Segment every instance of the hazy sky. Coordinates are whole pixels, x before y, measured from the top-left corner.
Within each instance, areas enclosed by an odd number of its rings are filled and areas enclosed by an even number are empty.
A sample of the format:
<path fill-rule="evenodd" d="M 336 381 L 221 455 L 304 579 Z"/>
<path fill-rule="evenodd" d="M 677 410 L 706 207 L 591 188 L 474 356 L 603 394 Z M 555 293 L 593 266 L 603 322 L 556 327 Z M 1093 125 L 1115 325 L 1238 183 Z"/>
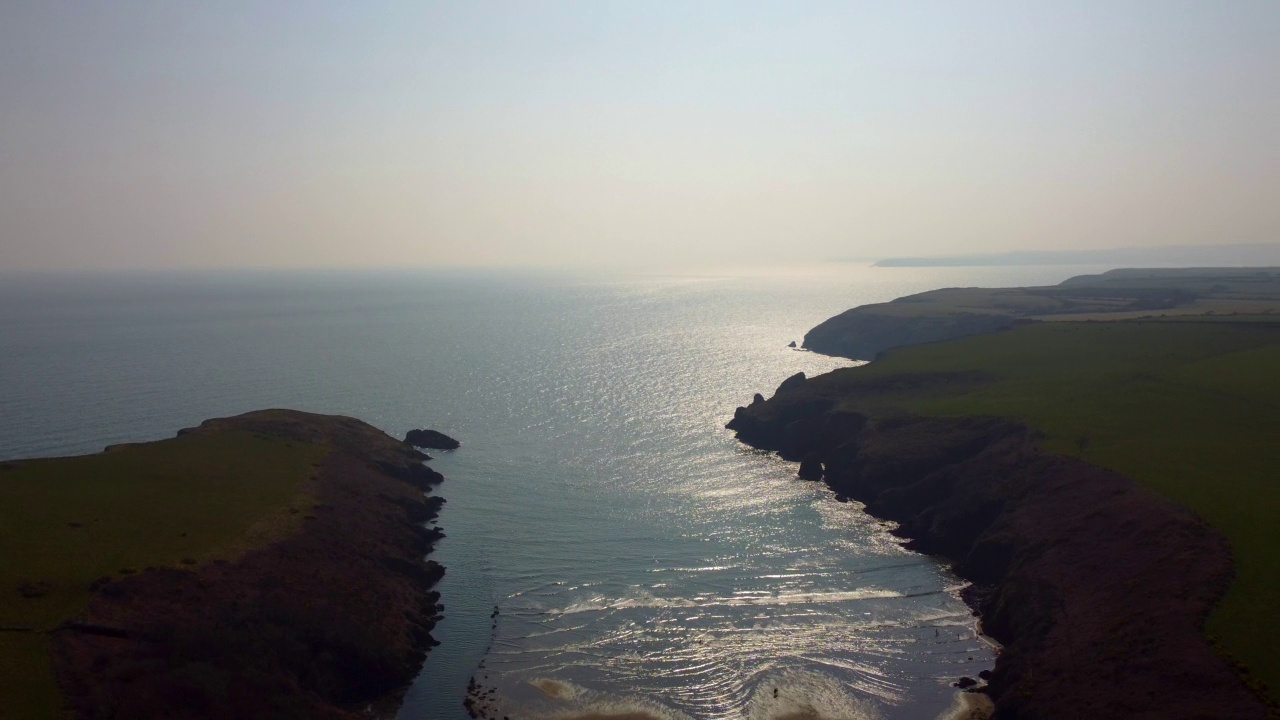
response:
<path fill-rule="evenodd" d="M 9 0 L 0 4 L 0 267 L 65 267 L 536 265 L 768 262 L 1026 249 L 1280 241 L 1280 1 L 1146 2 L 503 2 L 69 2 Z"/>

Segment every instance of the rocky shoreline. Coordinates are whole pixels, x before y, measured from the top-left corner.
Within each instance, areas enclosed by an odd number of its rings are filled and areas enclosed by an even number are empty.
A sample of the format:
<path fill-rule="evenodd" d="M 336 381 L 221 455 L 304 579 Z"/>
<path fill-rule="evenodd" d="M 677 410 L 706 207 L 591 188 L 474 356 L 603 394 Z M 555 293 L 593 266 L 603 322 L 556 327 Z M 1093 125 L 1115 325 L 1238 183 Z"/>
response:
<path fill-rule="evenodd" d="M 208 422 L 180 433 L 245 432 L 324 447 L 327 451 L 289 511 L 301 525 L 273 542 L 252 547 L 235 559 L 182 568 L 150 568 L 125 578 L 101 580 L 83 614 L 54 633 L 56 672 L 70 711 L 77 718 L 164 717 L 236 718 L 255 717 L 355 719 L 393 712 L 435 641 L 430 634 L 443 608 L 433 587 L 445 570 L 425 557 L 443 534 L 427 522 L 435 518 L 444 499 L 426 494 L 443 476 L 422 464 L 423 454 L 358 420 L 272 409 Z"/>
<path fill-rule="evenodd" d="M 758 395 L 750 406 L 739 408 L 729 426 L 743 442 L 800 463 L 800 476 L 825 482 L 842 498 L 863 502 L 871 515 L 895 521 L 911 548 L 948 559 L 958 575 L 974 584 L 963 593 L 988 634 L 1003 645 L 986 686 L 979 689 L 994 701 L 994 718 L 1264 718 L 1273 712 L 1203 634 L 1204 620 L 1233 577 L 1229 544 L 1200 518 L 1119 475 L 1076 459 L 1045 453 L 1034 431 L 1013 421 L 985 417 L 943 418 L 871 416 L 851 409 L 858 403 L 830 396 L 801 375 L 789 379 L 769 401 Z"/>

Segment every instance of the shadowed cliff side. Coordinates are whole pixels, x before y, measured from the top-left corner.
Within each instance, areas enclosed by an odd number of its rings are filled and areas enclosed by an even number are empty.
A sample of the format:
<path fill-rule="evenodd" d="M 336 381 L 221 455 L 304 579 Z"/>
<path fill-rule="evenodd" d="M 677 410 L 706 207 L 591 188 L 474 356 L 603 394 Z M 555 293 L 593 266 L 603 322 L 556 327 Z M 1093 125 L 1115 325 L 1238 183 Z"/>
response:
<path fill-rule="evenodd" d="M 1004 645 L 985 690 L 995 703 L 995 718 L 1264 718 L 1269 710 L 1202 634 L 1206 616 L 1232 580 L 1231 553 L 1225 540 L 1196 515 L 1119 475 L 1076 459 L 1044 453 L 1036 433 L 1018 422 L 990 417 L 928 418 L 905 414 L 861 413 L 859 398 L 833 392 L 832 385 L 790 378 L 773 398 L 738 409 L 729 425 L 743 441 L 801 462 L 801 476 L 826 481 L 839 495 L 865 503 L 868 513 L 900 523 L 897 531 L 914 549 L 948 558 L 959 575 L 975 583 L 964 595 L 982 618 L 984 631 Z M 972 383 L 975 377 L 893 378 L 892 383 Z M 874 405 L 877 393 L 902 390 L 869 383 L 863 389 L 865 404 Z"/>
<path fill-rule="evenodd" d="M 423 662 L 440 609 L 438 593 L 431 590 L 444 568 L 424 558 L 442 533 L 423 524 L 434 518 L 444 500 L 424 494 L 443 477 L 421 464 L 423 455 L 367 424 L 351 418 L 272 410 L 205 422 L 169 441 L 112 447 L 104 455 L 31 462 L 35 468 L 74 461 L 88 468 L 107 467 L 118 457 L 157 476 L 152 488 L 183 484 L 197 465 L 182 459 L 208 442 L 229 442 L 219 449 L 229 460 L 258 446 L 258 463 L 298 449 L 309 464 L 276 500 L 252 506 L 255 521 L 232 541 L 206 545 L 207 554 L 142 569 L 124 568 L 90 584 L 87 606 L 51 631 L 56 672 L 66 708 L 77 718 L 166 717 L 207 718 L 356 718 L 393 709 Z M 211 456 L 209 510 L 254 491 Z M 145 524 L 152 510 L 163 527 L 165 505 L 148 508 L 153 499 L 134 492 L 128 504 Z M 107 556 L 125 556 L 134 550 L 118 541 Z M 185 517 L 191 509 L 165 500 L 175 516 Z M 172 466 L 161 463 L 171 447 L 176 448 Z M 186 531 L 172 534 L 175 545 L 187 541 Z M 116 510 L 101 505 L 102 523 Z M 194 484 L 179 499 L 204 490 Z"/>

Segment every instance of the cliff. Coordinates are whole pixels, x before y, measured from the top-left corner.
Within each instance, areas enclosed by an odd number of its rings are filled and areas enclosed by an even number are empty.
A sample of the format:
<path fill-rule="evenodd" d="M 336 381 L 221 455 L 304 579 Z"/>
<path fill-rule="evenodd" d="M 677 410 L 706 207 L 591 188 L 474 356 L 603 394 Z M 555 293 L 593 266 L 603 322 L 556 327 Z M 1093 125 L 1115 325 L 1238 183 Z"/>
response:
<path fill-rule="evenodd" d="M 865 383 L 860 395 L 834 391 L 834 383 L 792 378 L 772 398 L 738 409 L 728 426 L 745 442 L 802 462 L 801 475 L 825 481 L 843 498 L 864 502 L 868 513 L 895 521 L 910 547 L 948 559 L 958 575 L 975 583 L 964 595 L 981 618 L 984 631 L 1003 645 L 985 690 L 995 704 L 995 718 L 1264 718 L 1269 708 L 1246 685 L 1235 668 L 1217 653 L 1203 633 L 1205 619 L 1232 579 L 1232 557 L 1227 541 L 1197 516 L 1120 475 L 1075 459 L 1044 452 L 1038 433 L 1015 421 L 988 417 L 931 418 L 902 413 L 862 413 L 886 387 L 884 383 Z M 928 378 L 897 378 L 898 383 L 928 383 Z M 954 377 L 936 380 L 941 383 L 965 382 Z"/>
<path fill-rule="evenodd" d="M 933 342 L 1006 329 L 1013 326 L 1014 318 L 1001 314 L 989 314 L 954 312 L 927 315 L 923 314 L 902 314 L 882 311 L 889 310 L 883 304 L 854 308 L 827 320 L 812 329 L 804 336 L 803 347 L 824 354 L 855 359 L 871 360 L 884 351 L 895 347 Z"/>
<path fill-rule="evenodd" d="M 869 361 L 890 348 L 936 342 L 1008 329 L 1026 323 L 1060 320 L 1115 320 L 1168 315 L 1197 316 L 1280 313 L 1280 268 L 1184 268 L 1180 269 L 1122 269 L 1096 275 L 1077 276 L 1054 286 L 1011 288 L 947 288 L 907 296 L 888 302 L 855 307 L 825 321 L 806 333 L 802 346 L 819 353 Z"/>
<path fill-rule="evenodd" d="M 422 464 L 423 455 L 367 424 L 351 418 L 272 410 L 205 422 L 171 440 L 112 448 L 102 455 L 12 464 L 14 482 L 25 472 L 50 472 L 56 483 L 79 483 L 79 473 L 94 470 L 113 495 L 78 511 L 85 520 L 53 532 L 92 531 L 100 537 L 95 553 L 116 569 L 83 586 L 66 589 L 87 594 L 79 610 L 47 631 L 62 704 L 76 718 L 356 718 L 393 707 L 422 664 L 440 608 L 433 586 L 444 568 L 424 558 L 442 533 L 424 523 L 434 518 L 443 500 L 425 493 L 443 478 Z M 87 572 L 78 558 L 52 555 L 30 571 L 47 573 L 48 610 L 51 616 L 62 575 Z M 205 514 L 225 517 L 216 527 L 199 525 Z M 122 462 L 131 470 L 114 482 L 113 466 Z M 134 514 L 116 529 L 111 515 Z M 156 564 L 142 568 L 123 565 L 134 560 Z M 250 483 L 240 478 L 251 472 L 263 472 Z M 137 486 L 136 474 L 155 476 Z M 178 551 L 188 555 L 162 561 Z"/>

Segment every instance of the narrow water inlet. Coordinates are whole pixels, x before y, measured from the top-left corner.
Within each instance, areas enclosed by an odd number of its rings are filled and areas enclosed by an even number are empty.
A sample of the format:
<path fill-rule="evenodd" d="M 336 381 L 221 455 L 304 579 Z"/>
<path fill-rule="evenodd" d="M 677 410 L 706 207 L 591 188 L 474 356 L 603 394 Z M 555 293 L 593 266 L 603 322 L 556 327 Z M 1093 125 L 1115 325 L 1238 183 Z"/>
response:
<path fill-rule="evenodd" d="M 991 665 L 991 649 L 976 635 L 957 580 L 931 559 L 903 550 L 884 525 L 834 498 L 822 485 L 798 480 L 795 465 L 744 447 L 722 428 L 736 407 L 800 370 L 812 376 L 847 362 L 785 347 L 807 327 L 850 306 L 944 285 L 1053 282 L 1078 270 L 1061 267 L 1045 278 L 1007 269 L 1004 281 L 982 272 L 841 268 L 839 273 L 811 276 L 590 279 L 401 277 L 396 279 L 267 277 L 200 286 L 201 302 L 185 302 L 181 284 L 137 288 L 75 284 L 38 289 L 0 313 L 7 346 L 25 351 L 0 353 L 0 371 L 31 382 L 0 384 L 0 458 L 93 452 L 108 444 L 162 437 L 206 419 L 272 406 L 357 416 L 397 436 L 414 427 L 433 426 L 464 442 L 458 451 L 435 452 L 431 465 L 446 476 L 439 525 L 447 534 L 432 557 L 449 568 L 439 587 L 445 608 L 435 647 L 399 715 L 409 720 L 467 717 L 462 702 L 472 675 L 512 706 L 538 714 L 571 712 L 530 683 L 540 677 L 583 689 L 584 697 L 619 699 L 697 718 L 754 718 L 771 699 L 772 679 L 790 673 L 833 681 L 848 701 L 872 708 L 884 718 L 934 718 L 953 703 L 955 680 Z"/>

